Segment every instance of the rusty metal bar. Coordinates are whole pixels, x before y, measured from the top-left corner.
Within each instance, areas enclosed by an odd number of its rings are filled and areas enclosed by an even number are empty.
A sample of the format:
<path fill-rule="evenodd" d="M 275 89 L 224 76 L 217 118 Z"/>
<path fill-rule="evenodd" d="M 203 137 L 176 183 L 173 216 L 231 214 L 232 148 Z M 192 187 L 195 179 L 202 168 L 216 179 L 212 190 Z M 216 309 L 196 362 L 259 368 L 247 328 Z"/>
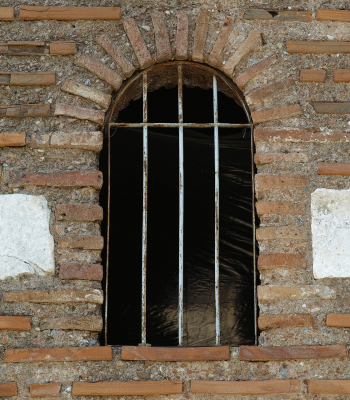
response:
<path fill-rule="evenodd" d="M 251 124 L 241 124 L 219 123 L 162 123 L 110 123 L 110 127 L 117 127 L 122 128 L 120 127 L 137 128 L 147 127 L 156 128 L 177 128 L 181 127 L 186 128 L 211 128 L 215 127 L 224 128 L 251 128 L 254 126 Z"/>
<path fill-rule="evenodd" d="M 179 317 L 179 346 L 183 346 L 183 268 L 184 236 L 184 154 L 183 131 L 183 126 L 179 126 L 179 311 L 178 309 Z M 183 76 L 182 65 L 178 65 L 178 105 L 179 123 L 183 125 Z"/>
<path fill-rule="evenodd" d="M 146 282 L 147 260 L 147 231 L 148 197 L 148 128 L 146 124 L 147 122 L 147 91 L 148 87 L 147 78 L 147 72 L 143 76 L 143 215 L 142 238 L 142 330 L 141 339 L 142 345 L 146 345 Z"/>
<path fill-rule="evenodd" d="M 215 302 L 216 324 L 216 345 L 220 345 L 220 314 L 219 291 L 219 138 L 218 115 L 218 102 L 217 79 L 214 73 L 213 78 L 213 97 L 214 119 L 214 145 L 215 167 Z"/>

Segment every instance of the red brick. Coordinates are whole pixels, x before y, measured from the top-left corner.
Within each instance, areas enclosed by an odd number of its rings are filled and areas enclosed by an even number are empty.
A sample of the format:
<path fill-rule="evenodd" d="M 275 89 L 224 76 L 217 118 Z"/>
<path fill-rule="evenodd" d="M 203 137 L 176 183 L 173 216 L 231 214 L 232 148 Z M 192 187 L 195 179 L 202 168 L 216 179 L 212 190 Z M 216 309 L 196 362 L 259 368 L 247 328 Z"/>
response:
<path fill-rule="evenodd" d="M 329 299 L 336 299 L 336 292 L 334 287 L 323 286 L 309 285 L 267 285 L 265 286 L 258 286 L 258 295 L 259 301 L 264 302 L 269 302 L 285 300 L 295 300 L 302 299 L 310 297 L 317 297 L 328 300 Z"/>
<path fill-rule="evenodd" d="M 0 316 L 0 330 L 30 330 L 31 326 L 31 319 L 30 317 L 10 316 Z"/>
<path fill-rule="evenodd" d="M 341 163 L 343 162 L 337 163 L 332 163 L 320 162 L 322 163 L 318 163 L 318 174 L 321 175 L 335 175 L 350 176 L 350 163 Z"/>
<path fill-rule="evenodd" d="M 255 164 L 259 165 L 271 163 L 276 162 L 288 162 L 292 163 L 294 162 L 299 163 L 303 163 L 308 162 L 308 158 L 307 154 L 303 153 L 255 153 L 254 160 Z"/>
<path fill-rule="evenodd" d="M 2 132 L 4 133 L 0 133 L 0 147 L 5 147 L 24 146 L 26 143 L 26 136 L 25 132 L 7 132 L 9 133 Z"/>
<path fill-rule="evenodd" d="M 95 361 L 112 360 L 112 347 L 97 346 L 95 347 L 73 347 L 51 348 L 20 349 L 6 349 L 4 355 L 4 362 L 34 362 L 75 361 Z"/>
<path fill-rule="evenodd" d="M 156 12 L 151 14 L 152 22 L 153 22 L 156 45 L 157 53 L 156 59 L 158 63 L 164 62 L 169 60 L 172 58 L 172 54 L 167 26 L 165 15 L 163 12 Z"/>
<path fill-rule="evenodd" d="M 102 250 L 104 245 L 104 239 L 102 236 L 82 235 L 80 236 L 65 236 L 58 239 L 57 244 L 59 249 L 77 249 L 98 250 Z"/>
<path fill-rule="evenodd" d="M 328 9 L 318 9 L 317 11 L 316 20 L 321 21 L 333 21 L 346 22 L 350 22 L 350 11 L 348 10 Z"/>
<path fill-rule="evenodd" d="M 0 20 L 14 20 L 14 8 L 12 7 L 0 7 Z"/>
<path fill-rule="evenodd" d="M 152 65 L 154 62 L 145 42 L 136 23 L 134 19 L 128 18 L 123 20 L 123 25 L 130 42 L 133 48 L 139 63 L 142 70 Z"/>
<path fill-rule="evenodd" d="M 60 394 L 61 385 L 60 383 L 52 382 L 54 383 L 35 384 L 31 384 L 30 387 L 30 396 L 33 397 L 58 397 Z"/>
<path fill-rule="evenodd" d="M 214 67 L 218 67 L 219 65 L 222 53 L 233 27 L 235 19 L 233 17 L 227 16 L 225 20 L 215 43 L 211 52 L 208 60 L 208 64 Z"/>
<path fill-rule="evenodd" d="M 83 120 L 87 120 L 103 125 L 105 116 L 105 112 L 103 111 L 85 108 L 80 107 L 66 104 L 56 103 L 55 108 L 55 116 L 67 116 Z"/>
<path fill-rule="evenodd" d="M 344 82 L 350 82 L 350 69 L 334 69 L 333 72 L 333 80 L 335 83 Z"/>
<path fill-rule="evenodd" d="M 77 53 L 76 42 L 74 41 L 52 41 L 54 42 L 50 42 L 50 55 L 68 55 L 75 54 Z"/>
<path fill-rule="evenodd" d="M 315 317 L 308 314 L 296 314 L 294 315 L 280 314 L 278 315 L 273 315 L 259 316 L 258 321 L 258 325 L 260 330 L 266 330 L 280 328 L 284 329 L 285 328 L 312 326 L 312 327 L 317 325 Z"/>
<path fill-rule="evenodd" d="M 92 280 L 101 281 L 103 278 L 103 269 L 102 265 L 98 264 L 87 264 L 83 265 L 79 264 L 61 264 L 59 271 L 59 277 L 62 279 L 73 279 L 88 280 Z"/>
<path fill-rule="evenodd" d="M 0 397 L 17 396 L 17 384 L 14 382 L 10 382 L 6 383 L 0 383 Z"/>
<path fill-rule="evenodd" d="M 294 117 L 302 114 L 303 112 L 301 106 L 298 104 L 293 104 L 291 105 L 286 105 L 269 109 L 254 111 L 251 114 L 253 120 L 255 124 L 275 120 Z"/>
<path fill-rule="evenodd" d="M 269 240 L 289 239 L 294 240 L 307 240 L 307 233 L 306 229 L 301 227 L 285 226 L 281 226 L 279 227 L 261 227 L 256 230 L 256 237 L 258 241 Z"/>
<path fill-rule="evenodd" d="M 95 331 L 100 332 L 103 327 L 103 321 L 101 316 L 84 316 L 82 317 L 76 316 L 72 317 L 50 318 L 45 318 L 41 320 L 40 329 L 43 330 L 51 329 L 62 330 L 72 330 L 91 331 Z"/>
<path fill-rule="evenodd" d="M 210 11 L 202 7 L 199 12 L 196 24 L 194 35 L 194 40 L 192 52 L 192 60 L 196 62 L 203 63 L 204 59 L 204 48 L 207 36 L 209 25 L 210 15 Z"/>
<path fill-rule="evenodd" d="M 317 131 L 312 128 L 308 129 L 304 128 L 280 128 L 273 127 L 269 128 L 256 128 L 254 131 L 254 139 L 256 142 L 261 141 L 291 142 L 324 142 L 322 143 L 331 142 L 350 142 L 350 132 L 346 131 L 326 130 L 321 131 Z"/>
<path fill-rule="evenodd" d="M 102 221 L 103 217 L 103 210 L 101 206 L 97 205 L 67 204 L 61 204 L 56 206 L 55 215 L 57 220 L 64 220 L 87 221 Z"/>
<path fill-rule="evenodd" d="M 258 266 L 259 270 L 267 270 L 280 267 L 285 268 L 302 268 L 302 269 L 306 268 L 306 260 L 304 254 L 287 254 L 275 253 L 273 254 L 265 254 L 259 255 L 258 260 Z"/>
<path fill-rule="evenodd" d="M 107 67 L 102 63 L 84 55 L 79 57 L 75 60 L 75 64 L 79 66 L 88 70 L 99 77 L 101 79 L 105 81 L 112 86 L 115 90 L 119 90 L 122 83 L 122 77 L 116 72 Z"/>
<path fill-rule="evenodd" d="M 329 313 L 331 314 L 327 314 L 326 322 L 326 326 L 329 327 L 338 327 L 349 328 L 350 326 L 350 314 L 345 314 Z"/>
<path fill-rule="evenodd" d="M 120 7 L 64 7 L 60 6 L 56 7 L 50 6 L 28 6 L 24 5 L 20 7 L 20 13 L 19 20 L 64 20 L 68 21 L 77 20 L 119 20 L 121 17 L 121 11 Z"/>
<path fill-rule="evenodd" d="M 322 54 L 327 54 L 350 53 L 350 42 L 344 41 L 338 41 L 330 40 L 328 41 L 287 41 L 287 51 L 290 53 L 299 53 Z"/>
<path fill-rule="evenodd" d="M 319 394 L 350 394 L 350 380 L 314 380 L 310 379 L 308 387 L 308 393 Z"/>
<path fill-rule="evenodd" d="M 96 188 L 97 189 L 101 189 L 103 180 L 101 171 L 71 171 L 73 172 L 51 173 L 37 173 L 31 172 L 19 174 L 14 174 L 10 176 L 9 187 L 43 186 L 62 187 L 79 187 L 83 186 Z"/>
<path fill-rule="evenodd" d="M 291 91 L 295 87 L 295 83 L 292 77 L 287 78 L 262 87 L 255 90 L 249 93 L 246 97 L 248 104 L 253 104 L 263 102 L 274 97 L 275 96 L 280 94 L 286 91 Z"/>
<path fill-rule="evenodd" d="M 271 189 L 288 188 L 288 187 L 295 188 L 309 187 L 309 177 L 306 175 L 296 175 L 288 174 L 274 175 L 258 174 L 255 178 L 255 186 L 258 191 Z"/>
<path fill-rule="evenodd" d="M 188 16 L 186 11 L 179 11 L 177 14 L 177 26 L 176 41 L 176 45 L 175 60 L 188 60 L 188 35 L 189 31 L 188 24 Z"/>
<path fill-rule="evenodd" d="M 256 209 L 259 217 L 262 215 L 279 214 L 306 215 L 306 207 L 305 203 L 284 202 L 274 201 L 260 201 L 256 203 Z"/>
<path fill-rule="evenodd" d="M 317 82 L 321 83 L 325 82 L 326 76 L 326 70 L 321 70 L 305 69 L 301 69 L 300 72 L 300 81 L 303 82 Z"/>

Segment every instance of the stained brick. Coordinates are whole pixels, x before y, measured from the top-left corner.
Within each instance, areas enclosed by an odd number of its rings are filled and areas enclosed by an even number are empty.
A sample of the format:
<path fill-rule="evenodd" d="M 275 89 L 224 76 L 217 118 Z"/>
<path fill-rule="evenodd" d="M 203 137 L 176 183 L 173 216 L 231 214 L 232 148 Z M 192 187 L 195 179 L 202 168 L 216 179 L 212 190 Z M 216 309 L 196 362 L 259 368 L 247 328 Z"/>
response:
<path fill-rule="evenodd" d="M 31 321 L 30 317 L 10 316 L 0 316 L 0 330 L 30 330 L 31 325 Z"/>
<path fill-rule="evenodd" d="M 303 163 L 308 162 L 308 158 L 307 154 L 303 153 L 256 153 L 254 157 L 254 160 L 255 164 L 259 165 L 277 162 Z"/>
<path fill-rule="evenodd" d="M 256 237 L 258 241 L 269 240 L 289 239 L 294 240 L 307 240 L 307 232 L 305 228 L 289 226 L 282 226 L 280 227 L 261 227 L 256 230 Z"/>
<path fill-rule="evenodd" d="M 296 175 L 288 174 L 274 175 L 258 174 L 255 178 L 255 186 L 258 191 L 272 189 L 284 188 L 293 187 L 297 188 L 308 187 L 309 183 L 309 177 L 306 175 Z"/>
<path fill-rule="evenodd" d="M 234 79 L 238 87 L 242 89 L 248 82 L 256 76 L 264 71 L 269 69 L 272 65 L 281 60 L 278 55 L 278 54 L 274 54 L 259 62 L 253 65 L 239 75 Z"/>
<path fill-rule="evenodd" d="M 318 359 L 341 358 L 346 358 L 347 354 L 346 347 L 342 345 L 333 345 L 329 346 L 284 346 L 276 347 L 240 346 L 240 359 L 248 361 L 277 361 L 303 359 Z"/>
<path fill-rule="evenodd" d="M 306 215 L 306 207 L 305 203 L 297 203 L 285 201 L 286 202 L 272 201 L 260 201 L 256 203 L 256 209 L 259 216 L 263 215 L 276 214 L 283 214 L 302 215 Z"/>
<path fill-rule="evenodd" d="M 292 11 L 276 10 L 254 9 L 248 9 L 245 13 L 243 18 L 249 20 L 266 20 L 287 21 L 308 22 L 312 22 L 312 13 L 309 11 Z"/>
<path fill-rule="evenodd" d="M 298 104 L 294 104 L 290 105 L 286 105 L 269 109 L 254 111 L 251 113 L 254 123 L 260 123 L 275 120 L 294 117 L 302 114 L 302 107 Z"/>
<path fill-rule="evenodd" d="M 291 254 L 275 253 L 273 254 L 263 254 L 259 255 L 258 260 L 258 266 L 259 270 L 267 270 L 280 267 L 287 268 L 306 268 L 306 260 L 304 254 Z"/>
<path fill-rule="evenodd" d="M 139 29 L 134 19 L 128 18 L 123 20 L 123 24 L 124 28 L 133 48 L 139 63 L 141 69 L 145 69 L 153 64 L 153 60 L 151 55 L 144 40 L 143 39 Z"/>
<path fill-rule="evenodd" d="M 17 396 L 17 384 L 14 382 L 10 382 L 6 383 L 0 383 L 0 397 Z"/>
<path fill-rule="evenodd" d="M 287 41 L 287 51 L 290 53 L 299 53 L 322 54 L 327 54 L 350 53 L 350 42 L 344 41 L 338 41 L 330 40 L 328 41 Z"/>
<path fill-rule="evenodd" d="M 308 393 L 317 394 L 350 394 L 350 380 L 316 380 L 310 379 L 308 385 Z"/>
<path fill-rule="evenodd" d="M 105 35 L 102 35 L 95 39 L 97 43 L 104 48 L 107 53 L 114 59 L 121 70 L 124 77 L 126 78 L 131 76 L 136 69 L 130 61 L 125 57 L 123 53 L 118 46 L 113 43 L 109 37 Z"/>
<path fill-rule="evenodd" d="M 55 42 L 50 42 L 50 55 L 70 55 L 75 54 L 77 53 L 76 42 L 74 41 L 53 41 Z"/>
<path fill-rule="evenodd" d="M 300 81 L 303 82 L 318 82 L 322 83 L 325 82 L 326 76 L 326 70 L 303 69 L 302 69 L 300 71 Z"/>
<path fill-rule="evenodd" d="M 350 22 L 350 11 L 348 10 L 327 9 L 318 9 L 317 11 L 316 20 L 321 21 L 333 21 L 346 22 Z"/>
<path fill-rule="evenodd" d="M 350 142 L 350 133 L 347 131 L 325 130 L 321 132 L 314 129 L 292 128 L 280 128 L 273 127 L 269 128 L 256 128 L 254 131 L 254 139 L 256 142 L 261 141 L 291 142 L 324 142 L 322 143 L 331 142 Z"/>
<path fill-rule="evenodd" d="M 35 117 L 50 117 L 50 104 L 24 104 L 20 105 L 0 104 L 0 117 L 18 118 Z"/>
<path fill-rule="evenodd" d="M 97 205 L 92 205 L 70 204 L 61 204 L 56 206 L 55 214 L 56 220 L 80 221 L 101 221 L 103 218 L 103 210 L 101 206 Z"/>
<path fill-rule="evenodd" d="M 87 56 L 83 55 L 75 60 L 75 64 L 79 66 L 88 70 L 99 77 L 101 79 L 105 81 L 112 86 L 115 90 L 119 89 L 122 83 L 122 77 L 116 72 L 107 67 L 102 63 L 91 58 Z"/>
<path fill-rule="evenodd" d="M 208 61 L 209 65 L 213 66 L 214 67 L 218 67 L 220 62 L 222 52 L 225 46 L 234 24 L 235 19 L 233 17 L 227 16 L 225 20 L 215 43 L 209 57 Z"/>
<path fill-rule="evenodd" d="M 71 80 L 67 80 L 61 88 L 63 91 L 85 98 L 94 102 L 100 105 L 106 109 L 109 107 L 111 100 L 111 95 L 106 94 L 98 90 L 82 84 Z"/>
<path fill-rule="evenodd" d="M 177 26 L 176 41 L 176 45 L 175 60 L 188 60 L 188 36 L 189 32 L 188 21 L 188 14 L 184 11 L 179 11 L 177 14 Z"/>
<path fill-rule="evenodd" d="M 248 104 L 253 104 L 263 102 L 277 95 L 286 91 L 291 91 L 295 87 L 295 83 L 293 77 L 289 77 L 282 80 L 262 87 L 253 91 L 249 93 L 246 97 Z"/>
<path fill-rule="evenodd" d="M 61 264 L 59 271 L 59 277 L 62 279 L 71 279 L 92 280 L 101 281 L 103 278 L 103 269 L 102 265 L 98 264 Z"/>
<path fill-rule="evenodd" d="M 2 132 L 4 133 L 0 133 L 0 147 L 5 147 L 24 146 L 26 143 L 26 136 L 25 132 Z"/>
<path fill-rule="evenodd" d="M 332 163 L 320 162 L 322 163 L 318 163 L 318 174 L 321 175 L 335 175 L 350 176 L 350 163 Z"/>
<path fill-rule="evenodd" d="M 85 290 L 61 289 L 52 289 L 48 290 L 29 290 L 23 291 L 3 292 L 3 302 L 19 302 L 42 303 L 53 303 L 57 304 L 64 303 L 88 303 L 103 304 L 103 292 L 97 289 Z"/>
<path fill-rule="evenodd" d="M 101 125 L 104 123 L 105 112 L 103 111 L 85 108 L 66 104 L 56 103 L 55 108 L 55 116 L 67 116 L 84 120 L 89 120 L 93 122 L 97 123 Z"/>
<path fill-rule="evenodd" d="M 203 63 L 204 59 L 204 48 L 207 36 L 209 26 L 210 14 L 210 10 L 203 8 L 201 8 L 197 19 L 196 26 L 194 34 L 194 40 L 192 54 L 192 61 Z"/>
<path fill-rule="evenodd" d="M 59 249 L 68 249 L 66 248 L 75 249 L 99 250 L 102 250 L 104 245 L 104 240 L 102 236 L 84 235 L 79 236 L 65 236 L 58 239 L 57 244 Z"/>
<path fill-rule="evenodd" d="M 73 172 L 51 173 L 36 173 L 32 172 L 10 175 L 9 187 L 43 186 L 62 187 L 79 187 L 83 186 L 92 187 L 97 189 L 101 189 L 103 180 L 101 171 L 71 171 Z"/>
<path fill-rule="evenodd" d="M 30 396 L 33 397 L 58 397 L 60 394 L 61 385 L 60 383 L 52 382 L 53 383 L 35 384 L 30 385 Z"/>
<path fill-rule="evenodd" d="M 331 314 L 327 314 L 326 322 L 326 326 L 331 327 L 340 327 L 349 328 L 350 326 L 350 314 L 349 314 L 329 313 Z"/>
<path fill-rule="evenodd" d="M 93 361 L 112 360 L 112 347 L 95 346 L 97 347 L 73 347 L 51 348 L 20 349 L 6 349 L 4 355 L 4 362 L 34 362 L 79 361 Z"/>
<path fill-rule="evenodd" d="M 47 329 L 66 330 L 96 331 L 99 332 L 103 329 L 103 322 L 102 317 L 98 316 L 84 316 L 82 317 L 76 316 L 74 317 L 48 318 L 42 319 L 41 321 L 40 328 L 43 330 Z"/>
<path fill-rule="evenodd" d="M 298 314 L 292 315 L 281 314 L 277 315 L 269 315 L 259 316 L 258 321 L 258 325 L 260 330 L 266 330 L 280 328 L 285 329 L 283 328 L 303 327 L 310 326 L 312 327 L 317 325 L 315 317 L 308 314 Z"/>
<path fill-rule="evenodd" d="M 312 104 L 314 107 L 316 113 L 323 114 L 349 114 L 350 112 L 350 102 L 313 102 Z"/>
<path fill-rule="evenodd" d="M 258 295 L 259 301 L 280 301 L 286 299 L 294 300 L 301 299 L 309 297 L 319 297 L 323 299 L 336 299 L 336 293 L 335 288 L 326 286 L 306 285 L 268 285 L 266 286 L 258 286 Z"/>
<path fill-rule="evenodd" d="M 167 26 L 165 15 L 163 12 L 156 12 L 151 14 L 151 16 L 154 28 L 155 37 L 157 53 L 156 59 L 158 63 L 164 62 L 170 60 L 172 56 L 172 54 Z"/>

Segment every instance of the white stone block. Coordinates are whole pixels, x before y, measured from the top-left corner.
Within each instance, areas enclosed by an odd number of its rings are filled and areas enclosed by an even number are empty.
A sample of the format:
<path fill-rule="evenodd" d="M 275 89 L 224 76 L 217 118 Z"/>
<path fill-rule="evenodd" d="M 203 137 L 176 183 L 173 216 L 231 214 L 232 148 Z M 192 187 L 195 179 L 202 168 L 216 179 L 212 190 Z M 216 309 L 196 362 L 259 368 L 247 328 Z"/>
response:
<path fill-rule="evenodd" d="M 8 195 L 0 195 L 0 279 L 11 277 L 24 273 L 44 275 L 45 274 L 54 274 L 54 240 L 50 232 L 49 227 L 50 211 L 48 207 L 46 199 L 42 196 L 27 195 L 21 194 L 10 194 Z"/>
<path fill-rule="evenodd" d="M 337 278 L 350 277 L 350 190 L 317 189 L 311 196 L 312 228 L 313 264 L 313 271 L 315 279 L 328 278 Z"/>

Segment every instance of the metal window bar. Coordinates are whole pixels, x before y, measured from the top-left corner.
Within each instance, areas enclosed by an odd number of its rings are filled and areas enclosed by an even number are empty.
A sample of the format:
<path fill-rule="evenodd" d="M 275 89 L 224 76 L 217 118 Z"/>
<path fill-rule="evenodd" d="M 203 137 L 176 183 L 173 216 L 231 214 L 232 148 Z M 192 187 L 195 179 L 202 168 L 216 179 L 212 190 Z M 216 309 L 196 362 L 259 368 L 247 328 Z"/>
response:
<path fill-rule="evenodd" d="M 214 128 L 215 185 L 215 290 L 216 332 L 215 339 L 216 345 L 220 345 L 220 313 L 219 290 L 219 128 L 254 128 L 252 123 L 241 124 L 223 123 L 219 123 L 218 118 L 218 100 L 217 77 L 213 69 L 213 99 L 214 123 L 183 123 L 183 71 L 182 67 L 184 63 L 178 63 L 178 113 L 179 119 L 178 123 L 147 123 L 147 96 L 148 86 L 147 71 L 142 73 L 143 83 L 143 123 L 109 123 L 108 128 L 108 142 L 110 147 L 110 127 L 121 128 L 125 127 L 132 128 L 143 128 L 143 217 L 142 242 L 142 319 L 141 345 L 146 345 L 146 282 L 147 260 L 147 214 L 148 204 L 147 205 L 148 194 L 148 128 L 163 128 L 170 127 L 179 129 L 179 295 L 179 308 L 178 312 L 179 316 L 179 346 L 183 345 L 183 254 L 184 232 L 184 156 L 183 133 L 183 128 Z M 255 321 L 257 317 L 256 296 L 256 289 L 254 294 L 255 312 Z M 108 231 L 109 229 L 110 192 L 109 190 L 108 221 Z M 254 172 L 252 168 L 253 190 L 253 205 L 254 203 Z M 255 230 L 253 230 L 254 256 L 255 261 Z M 249 116 L 246 106 L 243 102 L 242 104 L 247 116 Z M 255 338 L 257 345 L 257 327 L 255 323 Z M 255 217 L 253 208 L 253 225 L 255 227 Z M 256 287 L 256 274 L 254 269 L 254 282 Z M 104 336 L 107 338 L 107 328 Z M 253 142 L 252 144 L 252 156 L 253 154 Z M 107 302 L 106 304 L 106 316 L 107 314 Z"/>

